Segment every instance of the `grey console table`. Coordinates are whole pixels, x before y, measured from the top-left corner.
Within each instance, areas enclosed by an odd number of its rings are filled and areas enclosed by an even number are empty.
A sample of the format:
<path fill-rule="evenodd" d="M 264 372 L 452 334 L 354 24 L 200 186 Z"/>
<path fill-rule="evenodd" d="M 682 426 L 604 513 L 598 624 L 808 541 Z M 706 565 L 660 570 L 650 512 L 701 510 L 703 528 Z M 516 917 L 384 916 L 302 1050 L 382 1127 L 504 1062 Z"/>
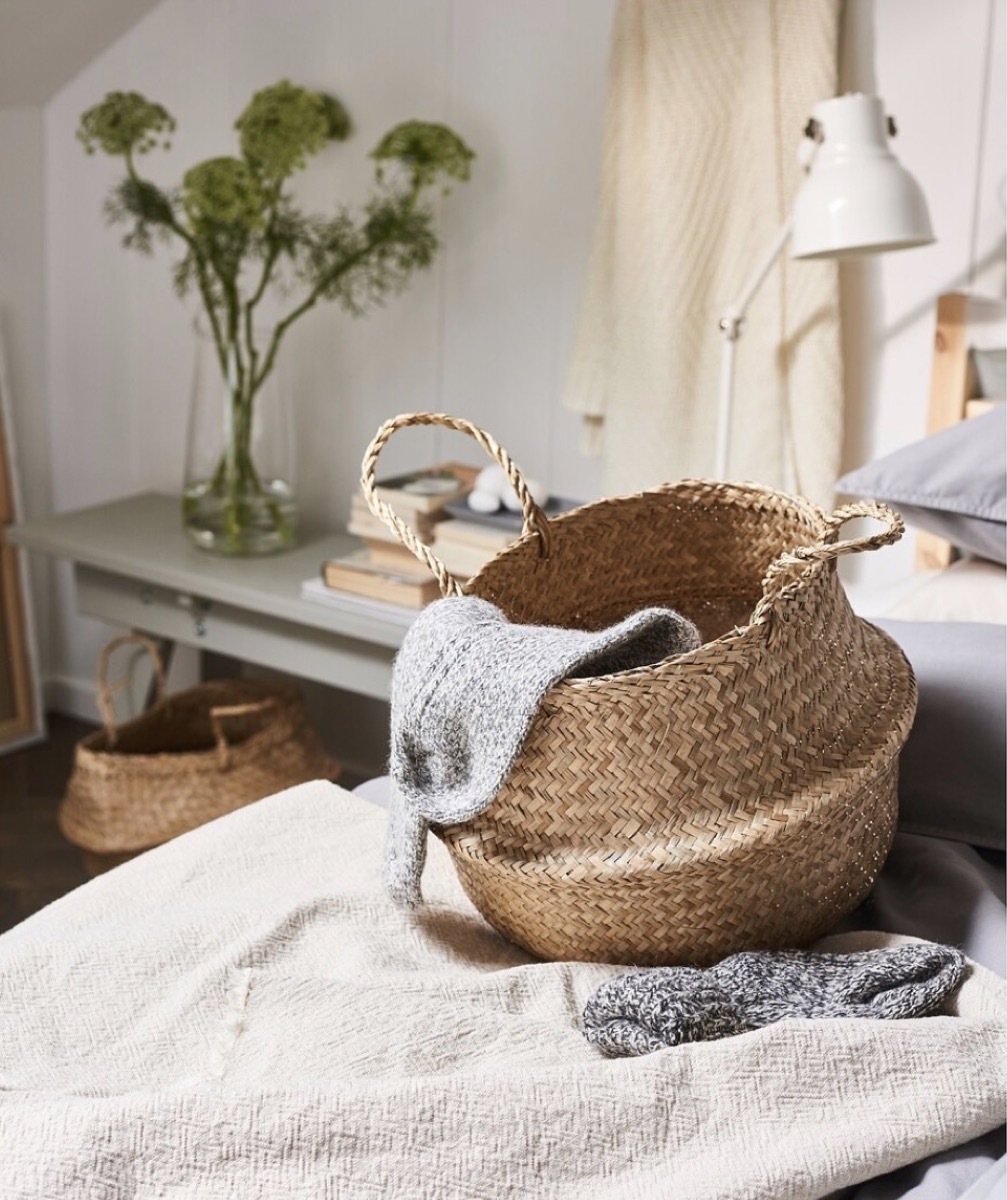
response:
<path fill-rule="evenodd" d="M 379 699 L 388 699 L 392 659 L 406 629 L 402 623 L 301 598 L 300 583 L 318 573 L 324 558 L 346 553 L 358 543 L 347 535 L 333 534 L 306 537 L 294 550 L 272 556 L 250 559 L 217 557 L 192 547 L 183 534 L 178 497 L 148 493 L 110 503 L 15 525 L 7 530 L 8 541 L 28 549 L 72 562 L 80 612 L 114 624 Z"/>

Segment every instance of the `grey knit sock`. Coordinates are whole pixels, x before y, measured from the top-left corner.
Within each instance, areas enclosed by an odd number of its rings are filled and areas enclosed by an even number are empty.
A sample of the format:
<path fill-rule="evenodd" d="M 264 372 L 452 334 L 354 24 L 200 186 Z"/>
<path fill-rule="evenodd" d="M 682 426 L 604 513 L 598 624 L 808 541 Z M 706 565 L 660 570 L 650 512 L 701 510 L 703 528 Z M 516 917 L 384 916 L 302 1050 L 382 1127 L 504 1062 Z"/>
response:
<path fill-rule="evenodd" d="M 600 987 L 584 1009 L 583 1024 L 587 1039 L 611 1056 L 638 1056 L 687 1042 L 718 1039 L 758 1028 L 788 1018 L 855 1018 L 896 1019 L 932 1015 L 960 985 L 968 968 L 964 955 L 954 948 L 930 943 L 911 943 L 892 948 L 845 954 L 826 954 L 809 951 L 742 952 L 704 970 L 683 967 L 657 968 L 619 976 Z"/>
<path fill-rule="evenodd" d="M 413 907 L 420 902 L 419 880 L 429 824 L 448 825 L 469 821 L 488 807 L 506 779 L 547 690 L 565 678 L 609 674 L 651 664 L 694 649 L 702 642 L 695 625 L 671 609 L 647 608 L 600 632 L 511 623 L 495 605 L 473 596 L 437 601 L 422 611 L 409 630 L 393 665 L 390 770 L 395 784 L 384 871 L 386 890 L 400 903 Z"/>
<path fill-rule="evenodd" d="M 383 874 L 383 882 L 386 892 L 402 907 L 417 908 L 422 902 L 420 880 L 426 862 L 429 825 L 416 807 L 404 801 L 392 780 L 391 808 L 386 840 Z"/>

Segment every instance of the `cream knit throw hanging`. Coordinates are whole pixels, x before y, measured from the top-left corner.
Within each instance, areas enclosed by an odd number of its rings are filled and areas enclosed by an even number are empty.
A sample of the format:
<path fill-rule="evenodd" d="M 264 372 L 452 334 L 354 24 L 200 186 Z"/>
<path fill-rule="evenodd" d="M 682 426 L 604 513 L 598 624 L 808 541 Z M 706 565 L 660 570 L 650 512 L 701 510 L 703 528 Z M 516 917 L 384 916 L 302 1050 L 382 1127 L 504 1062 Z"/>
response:
<path fill-rule="evenodd" d="M 606 494 L 632 492 L 674 478 L 713 474 L 721 343 L 718 318 L 740 293 L 788 213 L 802 177 L 795 153 L 813 104 L 836 93 L 840 0 L 620 0 L 615 21 L 598 215 L 586 289 L 563 402 L 586 418 L 586 448 L 604 456 L 603 488 Z M 775 267 L 752 304 L 736 358 L 735 408 L 729 476 L 798 491 L 827 505 L 838 473 L 842 418 L 837 267 L 831 263 L 783 261 Z"/>

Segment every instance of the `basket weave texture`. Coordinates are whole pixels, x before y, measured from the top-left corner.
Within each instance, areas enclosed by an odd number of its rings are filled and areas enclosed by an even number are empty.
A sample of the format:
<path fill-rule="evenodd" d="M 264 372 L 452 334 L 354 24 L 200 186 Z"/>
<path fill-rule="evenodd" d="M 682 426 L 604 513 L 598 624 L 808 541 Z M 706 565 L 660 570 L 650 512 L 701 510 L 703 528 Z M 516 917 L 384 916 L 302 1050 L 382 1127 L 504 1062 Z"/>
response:
<path fill-rule="evenodd" d="M 103 650 L 98 673 L 98 693 L 105 726 L 84 738 L 76 745 L 73 770 L 57 816 L 60 828 L 69 840 L 88 851 L 109 855 L 146 849 L 286 787 L 317 778 L 336 779 L 341 767 L 326 754 L 311 723 L 302 695 L 295 685 L 278 681 L 242 680 L 209 681 L 165 697 L 162 665 L 156 644 L 139 634 L 112 639 Z M 154 660 L 160 697 L 145 713 L 119 725 L 115 723 L 107 674 L 109 657 L 119 646 L 132 642 L 143 644 Z"/>
<path fill-rule="evenodd" d="M 835 570 L 838 556 L 888 545 L 902 535 L 902 520 L 883 504 L 853 504 L 828 515 L 806 500 L 754 485 L 691 480 L 592 504 L 547 522 L 534 505 L 511 458 L 486 434 L 443 414 L 408 414 L 389 421 L 379 430 L 364 462 L 363 485 L 371 506 L 436 574 L 446 595 L 461 590 L 425 546 L 420 553 L 373 490 L 373 461 L 394 430 L 413 424 L 442 424 L 474 435 L 513 478 L 526 517 L 523 538 L 491 560 L 463 589 L 497 604 L 512 621 L 596 630 L 651 604 L 674 607 L 699 625 L 705 644 L 686 654 L 616 676 L 567 680 L 548 692 L 506 783 L 489 808 L 471 823 L 438 829 L 472 903 L 501 933 L 541 957 L 641 964 L 710 963 L 741 949 L 800 946 L 823 934 L 866 896 L 889 851 L 897 813 L 897 760 L 915 715 L 916 685 L 906 657 L 886 634 L 853 614 Z M 839 541 L 839 526 L 854 516 L 873 516 L 888 527 L 880 534 Z"/>

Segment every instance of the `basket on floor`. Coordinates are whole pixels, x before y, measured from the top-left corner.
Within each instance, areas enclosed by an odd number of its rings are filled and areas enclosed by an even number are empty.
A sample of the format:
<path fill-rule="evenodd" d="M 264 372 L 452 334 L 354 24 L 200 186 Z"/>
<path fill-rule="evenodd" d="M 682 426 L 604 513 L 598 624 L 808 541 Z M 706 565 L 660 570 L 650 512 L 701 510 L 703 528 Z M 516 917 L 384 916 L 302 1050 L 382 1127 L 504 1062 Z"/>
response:
<path fill-rule="evenodd" d="M 286 787 L 317 778 L 336 779 L 341 768 L 325 752 L 311 723 L 302 695 L 295 685 L 277 681 L 247 680 L 208 681 L 166 697 L 162 663 L 156 644 L 141 635 L 132 634 L 112 639 L 102 650 L 98 671 L 98 699 L 105 726 L 82 739 L 76 746 L 73 771 L 58 813 L 59 828 L 70 841 L 86 850 L 104 855 L 144 850 Z M 119 647 L 130 642 L 144 646 L 153 659 L 157 688 L 157 701 L 141 715 L 117 726 L 107 674 L 110 655 Z"/>
<path fill-rule="evenodd" d="M 466 824 L 440 829 L 464 888 L 480 912 L 507 937 L 544 958 L 651 964 L 711 962 L 740 949 L 800 946 L 821 935 L 866 896 L 887 855 L 896 824 L 898 756 L 915 716 L 916 688 L 909 662 L 888 635 L 853 614 L 836 573 L 839 556 L 892 544 L 904 532 L 900 517 L 884 505 L 859 502 L 828 515 L 805 499 L 755 485 L 689 480 L 591 504 L 546 521 L 511 459 L 488 435 L 466 422 L 439 414 L 409 414 L 384 423 L 365 454 L 362 483 L 370 507 L 437 577 L 445 596 L 462 590 L 432 553 L 374 492 L 374 464 L 393 432 L 409 425 L 440 425 L 472 435 L 506 471 L 523 506 L 524 535 L 488 563 L 463 589 L 498 605 L 513 622 L 600 629 L 646 606 L 667 605 L 693 619 L 705 640 L 697 650 L 615 676 L 566 680 L 548 691 L 504 787 L 484 814 Z M 839 541 L 840 525 L 859 515 L 874 517 L 887 527 L 874 535 Z"/>

